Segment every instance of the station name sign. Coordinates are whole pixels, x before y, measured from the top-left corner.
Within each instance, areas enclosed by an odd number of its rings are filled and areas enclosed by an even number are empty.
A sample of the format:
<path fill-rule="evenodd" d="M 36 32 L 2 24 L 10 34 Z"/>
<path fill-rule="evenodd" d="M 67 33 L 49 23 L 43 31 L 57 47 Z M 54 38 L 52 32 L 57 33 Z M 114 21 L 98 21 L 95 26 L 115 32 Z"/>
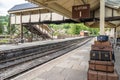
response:
<path fill-rule="evenodd" d="M 78 5 L 72 6 L 72 18 L 76 19 L 77 18 L 89 18 L 90 16 L 90 5 L 88 4 L 84 4 L 86 5 Z"/>

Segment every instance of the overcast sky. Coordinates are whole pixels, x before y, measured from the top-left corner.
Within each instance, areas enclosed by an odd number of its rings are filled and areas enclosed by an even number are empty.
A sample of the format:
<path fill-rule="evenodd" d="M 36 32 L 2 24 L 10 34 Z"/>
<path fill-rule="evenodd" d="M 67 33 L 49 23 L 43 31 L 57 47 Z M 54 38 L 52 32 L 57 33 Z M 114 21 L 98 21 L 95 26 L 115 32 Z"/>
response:
<path fill-rule="evenodd" d="M 0 0 L 0 15 L 4 15 L 8 14 L 7 11 L 15 5 L 17 4 L 26 3 L 28 1 L 22 0 Z"/>

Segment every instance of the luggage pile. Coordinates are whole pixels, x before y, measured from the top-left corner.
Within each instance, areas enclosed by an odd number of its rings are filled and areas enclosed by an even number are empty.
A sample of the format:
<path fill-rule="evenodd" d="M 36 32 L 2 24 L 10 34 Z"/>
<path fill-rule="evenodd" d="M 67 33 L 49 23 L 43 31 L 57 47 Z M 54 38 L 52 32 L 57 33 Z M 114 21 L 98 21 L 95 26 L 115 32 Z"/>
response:
<path fill-rule="evenodd" d="M 108 36 L 102 35 L 101 35 L 97 37 L 97 41 L 94 41 L 94 43 L 91 47 L 90 56 L 89 66 L 88 73 L 88 80 L 118 80 L 118 75 L 115 69 L 114 68 L 114 56 L 113 49 L 111 44 L 108 40 Z"/>

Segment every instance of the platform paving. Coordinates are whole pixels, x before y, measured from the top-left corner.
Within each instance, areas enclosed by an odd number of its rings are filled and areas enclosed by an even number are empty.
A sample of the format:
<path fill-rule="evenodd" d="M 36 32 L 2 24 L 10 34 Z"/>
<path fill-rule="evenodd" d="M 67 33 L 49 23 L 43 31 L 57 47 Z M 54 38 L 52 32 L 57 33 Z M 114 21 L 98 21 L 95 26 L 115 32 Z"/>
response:
<path fill-rule="evenodd" d="M 119 76 L 119 80 L 120 80 L 120 49 L 115 49 L 114 53 L 115 51 L 115 68 Z"/>
<path fill-rule="evenodd" d="M 64 55 L 49 62 L 40 66 L 29 71 L 23 74 L 18 76 L 11 80 L 87 80 L 88 63 L 89 59 L 89 53 L 91 48 L 91 44 L 93 44 L 94 39 L 92 40 L 83 46 L 76 49 Z M 120 50 L 115 50 L 115 56 L 116 58 L 115 67 L 119 75 L 120 78 Z"/>

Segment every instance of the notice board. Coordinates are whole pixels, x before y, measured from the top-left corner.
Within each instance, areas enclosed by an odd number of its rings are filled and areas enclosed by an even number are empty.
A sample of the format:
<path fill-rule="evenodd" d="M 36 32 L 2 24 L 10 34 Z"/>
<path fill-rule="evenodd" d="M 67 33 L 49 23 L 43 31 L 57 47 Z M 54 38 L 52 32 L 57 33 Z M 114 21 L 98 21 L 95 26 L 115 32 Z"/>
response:
<path fill-rule="evenodd" d="M 72 18 L 76 19 L 77 18 L 89 18 L 90 16 L 90 4 L 86 4 L 84 5 L 78 5 L 72 6 Z"/>

